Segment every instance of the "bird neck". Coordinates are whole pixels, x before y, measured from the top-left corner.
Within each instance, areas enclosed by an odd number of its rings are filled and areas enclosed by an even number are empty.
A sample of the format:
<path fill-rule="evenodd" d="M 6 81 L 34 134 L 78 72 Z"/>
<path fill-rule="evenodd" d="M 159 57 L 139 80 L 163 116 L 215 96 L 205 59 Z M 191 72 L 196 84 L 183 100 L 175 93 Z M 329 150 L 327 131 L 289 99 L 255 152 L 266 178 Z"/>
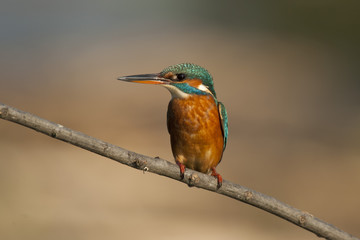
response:
<path fill-rule="evenodd" d="M 164 87 L 168 89 L 171 94 L 173 100 L 174 99 L 187 99 L 187 98 L 199 96 L 199 97 L 204 96 L 211 96 L 213 99 L 216 105 L 218 104 L 217 98 L 210 92 L 206 92 L 198 90 L 199 93 L 187 93 L 183 91 L 177 87 L 172 85 L 164 85 Z M 202 94 L 199 94 L 200 93 Z"/>

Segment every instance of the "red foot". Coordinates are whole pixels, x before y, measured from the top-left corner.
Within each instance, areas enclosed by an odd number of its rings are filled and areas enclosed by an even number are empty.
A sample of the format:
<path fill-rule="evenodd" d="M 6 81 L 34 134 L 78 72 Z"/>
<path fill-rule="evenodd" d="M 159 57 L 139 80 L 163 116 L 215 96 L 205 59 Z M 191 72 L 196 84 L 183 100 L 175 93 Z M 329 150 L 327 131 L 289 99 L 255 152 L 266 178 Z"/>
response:
<path fill-rule="evenodd" d="M 222 177 L 219 173 L 216 172 L 215 167 L 213 167 L 212 170 L 211 176 L 213 176 L 217 178 L 217 188 L 220 188 L 222 185 L 222 180 L 223 182 Z"/>
<path fill-rule="evenodd" d="M 180 170 L 180 175 L 181 179 L 184 179 L 185 165 L 181 163 L 177 160 L 175 160 L 177 165 L 179 166 Z"/>

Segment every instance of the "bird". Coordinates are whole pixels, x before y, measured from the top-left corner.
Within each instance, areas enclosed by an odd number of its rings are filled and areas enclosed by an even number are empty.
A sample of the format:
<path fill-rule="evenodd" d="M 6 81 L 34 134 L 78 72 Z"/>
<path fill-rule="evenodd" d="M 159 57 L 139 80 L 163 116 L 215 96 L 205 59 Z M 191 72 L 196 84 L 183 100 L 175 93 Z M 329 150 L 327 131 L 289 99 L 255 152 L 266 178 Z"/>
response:
<path fill-rule="evenodd" d="M 212 76 L 206 69 L 198 65 L 190 63 L 182 63 L 167 67 L 160 72 L 153 74 L 142 74 L 119 77 L 118 80 L 128 82 L 158 85 L 165 87 L 171 94 L 171 99 L 168 105 L 167 116 L 167 128 L 170 135 L 170 140 L 172 152 L 176 163 L 180 169 L 180 178 L 183 179 L 186 167 L 206 174 L 210 174 L 217 179 L 217 188 L 221 188 L 223 180 L 221 175 L 216 171 L 216 167 L 221 161 L 227 144 L 228 134 L 228 121 L 227 112 L 223 103 L 218 101 L 214 87 Z"/>

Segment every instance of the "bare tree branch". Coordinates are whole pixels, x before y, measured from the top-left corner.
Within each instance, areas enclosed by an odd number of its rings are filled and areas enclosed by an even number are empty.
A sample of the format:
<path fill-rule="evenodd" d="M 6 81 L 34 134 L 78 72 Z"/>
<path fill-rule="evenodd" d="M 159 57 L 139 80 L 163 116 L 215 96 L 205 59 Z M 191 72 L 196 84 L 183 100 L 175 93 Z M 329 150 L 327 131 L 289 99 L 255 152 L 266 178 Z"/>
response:
<path fill-rule="evenodd" d="M 295 208 L 279 201 L 274 198 L 236 184 L 224 180 L 221 188 L 217 190 L 217 183 L 216 179 L 208 175 L 188 169 L 186 170 L 184 180 L 180 179 L 178 166 L 165 160 L 158 158 L 153 158 L 129 151 L 98 139 L 88 136 L 80 132 L 72 130 L 61 125 L 54 123 L 31 114 L 0 103 L 0 118 L 17 123 L 52 137 L 82 148 L 114 160 L 118 162 L 140 170 L 154 173 L 183 182 L 189 185 L 215 192 L 235 199 L 254 206 L 280 217 L 319 236 L 327 239 L 342 240 L 359 239 L 319 219 L 308 213 Z"/>

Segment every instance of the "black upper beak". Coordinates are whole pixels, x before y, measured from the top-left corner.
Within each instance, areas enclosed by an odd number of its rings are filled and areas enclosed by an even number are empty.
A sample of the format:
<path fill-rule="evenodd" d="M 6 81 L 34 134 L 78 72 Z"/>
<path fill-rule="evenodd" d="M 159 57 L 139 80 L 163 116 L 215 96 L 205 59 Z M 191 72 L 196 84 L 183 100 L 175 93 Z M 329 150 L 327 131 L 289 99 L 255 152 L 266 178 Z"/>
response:
<path fill-rule="evenodd" d="M 165 84 L 170 82 L 169 79 L 164 78 L 160 76 L 158 75 L 160 74 L 141 74 L 139 75 L 132 75 L 120 77 L 119 76 L 118 80 L 130 82 L 142 83 L 147 84 Z"/>

